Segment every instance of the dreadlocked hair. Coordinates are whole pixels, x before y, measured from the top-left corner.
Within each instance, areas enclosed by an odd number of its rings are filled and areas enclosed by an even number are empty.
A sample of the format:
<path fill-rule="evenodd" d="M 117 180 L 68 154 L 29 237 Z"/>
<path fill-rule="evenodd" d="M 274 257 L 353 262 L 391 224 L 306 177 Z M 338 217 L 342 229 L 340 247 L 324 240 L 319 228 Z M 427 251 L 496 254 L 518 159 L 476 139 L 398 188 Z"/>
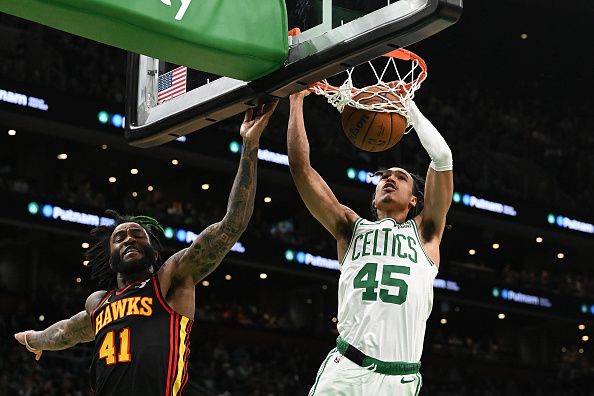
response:
<path fill-rule="evenodd" d="M 162 245 L 159 239 L 158 235 L 163 234 L 163 228 L 156 219 L 146 216 L 139 216 L 121 215 L 113 210 L 106 210 L 106 214 L 115 219 L 114 224 L 108 226 L 102 225 L 91 230 L 90 235 L 99 240 L 93 246 L 89 248 L 85 255 L 86 259 L 89 261 L 88 265 L 91 270 L 91 279 L 96 280 L 99 286 L 107 290 L 111 290 L 117 288 L 117 275 L 111 270 L 110 263 L 110 238 L 113 232 L 118 225 L 128 222 L 133 222 L 138 224 L 147 232 L 150 244 L 154 251 L 158 253 L 153 268 L 155 272 L 159 269 L 162 263 L 161 255 L 159 254 L 162 250 Z"/>
<path fill-rule="evenodd" d="M 412 195 L 417 198 L 417 204 L 408 211 L 405 222 L 412 219 L 422 212 L 424 205 L 424 195 L 425 179 L 422 177 L 414 173 L 410 173 L 413 179 L 413 188 Z M 371 217 L 373 221 L 378 220 L 377 209 L 374 204 L 375 196 L 375 192 L 373 193 L 371 204 Z M 383 171 L 381 170 L 374 173 L 374 176 L 380 175 Z"/>

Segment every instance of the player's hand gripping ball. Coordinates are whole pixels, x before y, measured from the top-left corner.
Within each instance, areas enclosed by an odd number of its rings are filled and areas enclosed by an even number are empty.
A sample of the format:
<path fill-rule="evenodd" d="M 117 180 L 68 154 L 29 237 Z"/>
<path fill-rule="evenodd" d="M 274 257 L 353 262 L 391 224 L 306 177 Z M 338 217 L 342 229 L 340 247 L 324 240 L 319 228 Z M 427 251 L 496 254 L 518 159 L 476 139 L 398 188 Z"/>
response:
<path fill-rule="evenodd" d="M 345 133 L 350 142 L 358 148 L 370 152 L 376 152 L 388 150 L 401 140 L 407 126 L 407 121 L 405 117 L 398 113 L 394 112 L 378 112 L 346 106 L 342 113 L 342 125 Z M 367 105 L 375 103 L 399 103 L 399 98 L 392 93 L 377 87 L 372 87 L 366 92 L 361 92 L 352 99 L 362 104 Z M 394 104 L 394 106 L 399 106 L 399 104 Z"/>

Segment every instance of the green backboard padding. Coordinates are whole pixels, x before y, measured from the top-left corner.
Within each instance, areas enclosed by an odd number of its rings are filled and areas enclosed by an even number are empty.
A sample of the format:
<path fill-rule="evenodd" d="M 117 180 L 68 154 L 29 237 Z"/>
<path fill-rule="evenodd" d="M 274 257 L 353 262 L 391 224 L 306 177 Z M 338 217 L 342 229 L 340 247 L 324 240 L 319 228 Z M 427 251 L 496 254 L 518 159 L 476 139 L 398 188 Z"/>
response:
<path fill-rule="evenodd" d="M 287 30 L 287 15 L 284 0 L 182 0 L 190 5 L 184 11 L 181 0 L 0 0 L 0 11 L 110 45 L 202 71 L 248 81 L 254 80 L 280 68 L 288 55 Z"/>

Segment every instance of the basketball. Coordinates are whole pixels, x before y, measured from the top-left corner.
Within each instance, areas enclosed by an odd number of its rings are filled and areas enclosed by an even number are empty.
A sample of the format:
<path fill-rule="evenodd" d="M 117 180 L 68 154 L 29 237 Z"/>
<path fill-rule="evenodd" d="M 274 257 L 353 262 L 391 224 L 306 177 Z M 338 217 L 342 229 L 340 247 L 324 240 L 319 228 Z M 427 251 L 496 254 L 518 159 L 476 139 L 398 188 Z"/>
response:
<path fill-rule="evenodd" d="M 397 113 L 381 112 L 359 109 L 347 106 L 342 113 L 342 126 L 345 133 L 350 142 L 358 148 L 370 152 L 375 152 L 384 151 L 389 149 L 399 142 L 403 135 L 407 126 L 406 118 Z M 363 92 L 355 96 L 354 100 L 362 104 L 367 105 L 379 102 L 391 102 L 399 100 L 394 94 L 387 92 L 373 95 L 373 92 L 378 92 L 381 88 L 372 88 L 367 92 Z"/>

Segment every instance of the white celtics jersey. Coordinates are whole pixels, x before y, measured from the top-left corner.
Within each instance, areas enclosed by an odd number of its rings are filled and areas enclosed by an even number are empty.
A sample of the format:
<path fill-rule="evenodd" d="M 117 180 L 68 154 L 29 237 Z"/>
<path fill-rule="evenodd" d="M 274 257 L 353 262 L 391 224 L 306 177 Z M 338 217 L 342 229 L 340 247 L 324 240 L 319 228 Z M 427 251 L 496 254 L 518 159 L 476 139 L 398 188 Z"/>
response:
<path fill-rule="evenodd" d="M 338 329 L 341 337 L 368 356 L 385 361 L 396 362 L 420 362 L 427 320 L 431 312 L 433 301 L 433 282 L 437 273 L 437 268 L 426 255 L 414 219 L 399 225 L 394 219 L 388 218 L 374 222 L 360 218 L 356 221 L 350 244 L 342 261 L 338 297 Z"/>

